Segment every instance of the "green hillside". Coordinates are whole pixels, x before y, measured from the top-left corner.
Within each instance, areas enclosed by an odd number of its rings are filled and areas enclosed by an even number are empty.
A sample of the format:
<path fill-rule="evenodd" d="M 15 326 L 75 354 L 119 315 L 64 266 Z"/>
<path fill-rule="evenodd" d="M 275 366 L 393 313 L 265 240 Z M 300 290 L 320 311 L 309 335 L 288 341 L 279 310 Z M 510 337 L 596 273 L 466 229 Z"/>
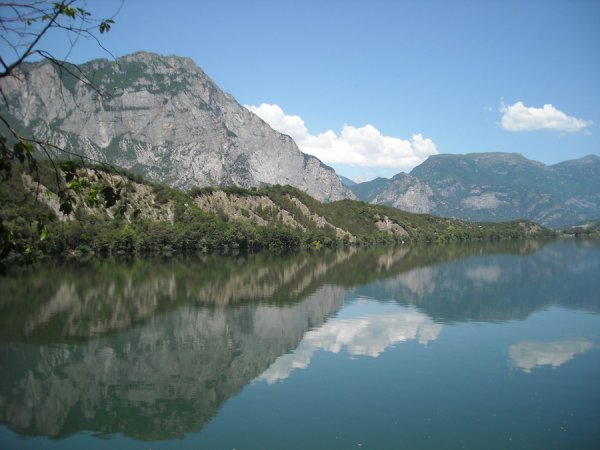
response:
<path fill-rule="evenodd" d="M 193 189 L 187 192 L 157 184 L 144 182 L 139 175 L 104 167 L 79 167 L 67 163 L 62 179 L 70 180 L 68 190 L 64 184 L 58 185 L 53 169 L 46 163 L 39 163 L 39 183 L 17 166 L 8 180 L 0 184 L 0 209 L 2 218 L 4 259 L 9 262 L 59 255 L 77 257 L 110 255 L 187 254 L 202 252 L 218 252 L 270 250 L 274 251 L 341 246 L 361 246 L 377 244 L 512 239 L 552 234 L 549 230 L 524 220 L 501 223 L 475 223 L 406 212 L 390 207 L 349 200 L 327 203 L 321 203 L 298 189 L 288 186 L 276 186 L 248 189 L 234 187 Z M 65 191 L 70 192 L 72 212 L 67 216 L 60 211 Z"/>

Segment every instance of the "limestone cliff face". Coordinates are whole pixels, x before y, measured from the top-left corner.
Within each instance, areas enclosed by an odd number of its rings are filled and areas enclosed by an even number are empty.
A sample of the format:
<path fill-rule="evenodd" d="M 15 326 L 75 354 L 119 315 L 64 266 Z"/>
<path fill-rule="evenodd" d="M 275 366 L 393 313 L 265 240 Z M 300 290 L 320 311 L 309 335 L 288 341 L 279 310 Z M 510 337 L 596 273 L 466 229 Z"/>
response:
<path fill-rule="evenodd" d="M 390 205 L 399 209 L 420 213 L 429 213 L 435 208 L 434 194 L 431 188 L 425 183 L 416 178 L 404 173 L 400 173 L 392 178 L 383 190 L 376 195 L 372 201 L 373 203 Z"/>
<path fill-rule="evenodd" d="M 94 60 L 79 67 L 101 91 L 97 92 L 77 80 L 66 71 L 48 63 L 25 64 L 19 77 L 2 80 L 1 86 L 9 101 L 9 114 L 14 121 L 36 135 L 77 153 L 143 174 L 146 178 L 184 189 L 199 186 L 235 185 L 246 188 L 267 184 L 287 184 L 297 187 L 318 199 L 327 201 L 354 197 L 331 168 L 314 157 L 302 153 L 291 138 L 275 131 L 257 116 L 243 107 L 230 95 L 223 92 L 191 59 L 172 56 L 167 57 L 143 52 L 119 58 L 115 61 Z"/>

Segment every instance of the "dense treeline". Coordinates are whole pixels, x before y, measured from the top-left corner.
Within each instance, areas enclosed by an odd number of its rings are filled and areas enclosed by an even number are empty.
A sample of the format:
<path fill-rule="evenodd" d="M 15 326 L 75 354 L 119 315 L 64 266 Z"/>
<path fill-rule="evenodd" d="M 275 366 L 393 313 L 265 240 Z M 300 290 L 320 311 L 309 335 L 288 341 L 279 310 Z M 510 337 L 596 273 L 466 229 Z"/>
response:
<path fill-rule="evenodd" d="M 35 178 L 41 182 L 24 183 L 21 171 L 16 170 L 0 184 L 0 207 L 4 240 L 4 258 L 26 260 L 55 255 L 70 255 L 75 257 L 162 254 L 190 254 L 200 252 L 256 251 L 260 250 L 283 251 L 296 249 L 417 242 L 452 242 L 478 240 L 518 239 L 526 237 L 535 226 L 525 221 L 502 223 L 472 223 L 426 215 L 408 213 L 389 207 L 348 200 L 323 204 L 291 186 L 274 186 L 250 189 L 231 187 L 194 189 L 187 193 L 161 185 L 144 182 L 140 176 L 126 171 L 87 166 L 86 170 L 70 162 L 67 169 L 73 174 L 70 183 L 77 187 L 72 213 L 68 216 L 57 215 L 44 199 L 63 190 L 61 178 L 54 176 L 53 168 L 41 163 Z M 197 197 L 213 194 L 217 190 L 235 198 L 252 197 L 268 197 L 276 207 L 259 208 L 251 213 L 241 208 L 242 219 L 233 219 L 225 210 L 209 213 L 199 208 L 194 201 Z M 314 214 L 324 218 L 330 225 L 319 226 L 291 199 L 298 199 Z M 384 217 L 404 230 L 400 233 L 378 229 L 375 223 Z M 101 205 L 96 198 L 105 192 L 111 195 L 111 208 Z M 288 225 L 281 219 L 281 211 L 287 211 L 299 226 Z M 150 218 L 148 208 L 157 215 L 163 214 L 168 206 L 169 220 Z M 144 188 L 147 192 L 144 198 L 151 198 L 144 207 L 140 200 Z M 260 226 L 251 214 L 261 217 L 267 223 Z M 548 230 L 538 228 L 535 232 L 549 234 Z"/>

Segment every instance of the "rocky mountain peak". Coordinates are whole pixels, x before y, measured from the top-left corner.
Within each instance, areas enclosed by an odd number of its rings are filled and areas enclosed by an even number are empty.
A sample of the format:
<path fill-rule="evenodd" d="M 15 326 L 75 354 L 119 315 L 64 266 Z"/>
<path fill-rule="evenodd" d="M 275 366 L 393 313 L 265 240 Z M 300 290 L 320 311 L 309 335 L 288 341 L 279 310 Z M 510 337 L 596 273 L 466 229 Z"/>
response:
<path fill-rule="evenodd" d="M 142 174 L 148 179 L 184 189 L 200 186 L 216 186 L 235 185 L 246 188 L 270 184 L 290 184 L 321 200 L 328 201 L 354 197 L 331 168 L 314 157 L 302 153 L 290 137 L 277 132 L 255 115 L 243 107 L 230 95 L 225 93 L 189 58 L 158 55 L 146 52 L 139 52 L 111 61 L 100 59 L 83 64 L 72 72 L 81 70 L 101 91 L 93 90 L 64 70 L 46 62 L 23 65 L 22 76 L 1 80 L 1 86 L 9 101 L 9 113 L 14 123 L 25 126 L 29 132 L 71 151 Z"/>

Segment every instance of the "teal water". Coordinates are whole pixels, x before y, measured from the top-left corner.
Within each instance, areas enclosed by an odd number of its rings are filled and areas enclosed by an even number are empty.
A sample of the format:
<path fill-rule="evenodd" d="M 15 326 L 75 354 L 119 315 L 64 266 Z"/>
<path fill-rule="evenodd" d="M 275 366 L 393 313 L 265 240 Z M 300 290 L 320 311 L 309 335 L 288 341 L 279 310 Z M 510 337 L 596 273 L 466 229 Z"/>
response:
<path fill-rule="evenodd" d="M 600 443 L 600 241 L 555 241 L 463 246 L 357 250 L 286 256 L 209 257 L 180 261 L 138 261 L 130 264 L 107 261 L 85 265 L 37 267 L 0 279 L 0 449 L 25 448 L 238 449 L 597 449 Z"/>

